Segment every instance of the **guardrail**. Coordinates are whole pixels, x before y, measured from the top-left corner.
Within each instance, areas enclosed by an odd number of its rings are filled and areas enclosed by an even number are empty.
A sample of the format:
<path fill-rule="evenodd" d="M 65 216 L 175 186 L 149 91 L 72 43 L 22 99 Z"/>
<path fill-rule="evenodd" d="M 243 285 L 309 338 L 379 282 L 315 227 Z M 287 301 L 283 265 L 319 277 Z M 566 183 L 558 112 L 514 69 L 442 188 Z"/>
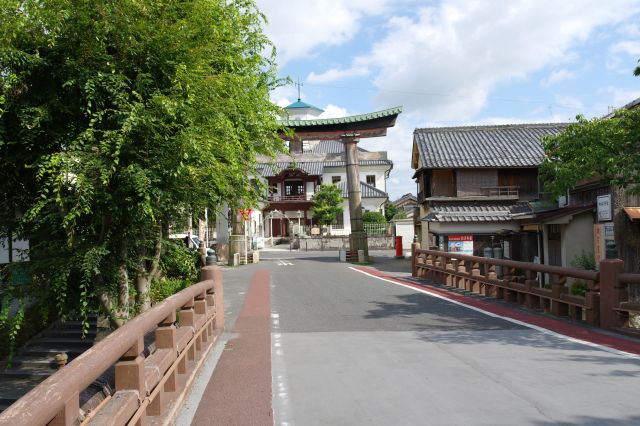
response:
<path fill-rule="evenodd" d="M 412 275 L 449 286 L 521 304 L 532 309 L 541 309 L 557 316 L 568 316 L 576 320 L 581 320 L 593 325 L 609 328 L 619 328 L 623 331 L 635 332 L 639 330 L 629 327 L 629 320 L 631 312 L 640 312 L 640 304 L 628 301 L 626 286 L 640 284 L 640 274 L 631 274 L 623 273 L 623 261 L 616 259 L 601 260 L 599 272 L 531 263 L 466 255 L 450 252 L 420 249 L 419 242 L 412 245 Z M 568 277 L 583 282 L 586 286 L 584 295 L 572 295 L 568 283 Z M 550 288 L 542 287 L 538 279 L 538 273 L 549 274 L 553 279 Z M 504 278 L 498 278 L 497 268 L 503 268 Z"/>
<path fill-rule="evenodd" d="M 486 196 L 491 197 L 519 197 L 519 186 L 495 186 L 493 187 L 483 187 L 481 188 L 485 193 Z"/>
<path fill-rule="evenodd" d="M 22 426 L 53 425 L 106 425 L 145 424 L 152 420 L 170 417 L 174 414 L 200 363 L 224 328 L 224 314 L 222 272 L 217 266 L 209 266 L 202 269 L 202 281 L 191 286 L 172 296 L 131 320 L 44 381 L 0 414 L 0 425 Z M 79 394 L 115 363 L 115 393 L 106 399 L 93 411 L 84 416 L 80 417 Z M 144 356 L 145 347 L 144 336 L 155 329 L 155 351 L 148 356 Z"/>
<path fill-rule="evenodd" d="M 308 201 L 312 200 L 314 194 L 310 193 L 309 194 L 295 195 L 269 195 L 267 198 L 268 201 L 273 203 L 278 202 L 304 201 Z"/>

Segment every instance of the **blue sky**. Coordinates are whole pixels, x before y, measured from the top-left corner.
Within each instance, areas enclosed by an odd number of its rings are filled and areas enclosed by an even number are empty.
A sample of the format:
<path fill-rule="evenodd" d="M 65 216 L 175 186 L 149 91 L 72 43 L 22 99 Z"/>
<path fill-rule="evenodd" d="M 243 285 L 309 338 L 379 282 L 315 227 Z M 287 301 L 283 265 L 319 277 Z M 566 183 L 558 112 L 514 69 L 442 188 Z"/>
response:
<path fill-rule="evenodd" d="M 395 164 L 386 188 L 392 200 L 415 190 L 410 163 L 413 130 L 418 127 L 574 121 L 576 115 L 599 116 L 640 96 L 640 78 L 632 75 L 640 55 L 640 0 L 457 0 L 435 1 L 401 0 L 334 0 L 298 1 L 257 0 L 258 5 L 270 21 L 265 30 L 276 46 L 281 76 L 302 80 L 302 100 L 324 109 L 327 117 L 357 114 L 402 105 L 405 109 L 387 137 L 362 140 L 362 148 L 373 150 L 386 150 Z M 283 106 L 297 99 L 297 87 L 281 87 L 272 93 L 272 99 Z"/>

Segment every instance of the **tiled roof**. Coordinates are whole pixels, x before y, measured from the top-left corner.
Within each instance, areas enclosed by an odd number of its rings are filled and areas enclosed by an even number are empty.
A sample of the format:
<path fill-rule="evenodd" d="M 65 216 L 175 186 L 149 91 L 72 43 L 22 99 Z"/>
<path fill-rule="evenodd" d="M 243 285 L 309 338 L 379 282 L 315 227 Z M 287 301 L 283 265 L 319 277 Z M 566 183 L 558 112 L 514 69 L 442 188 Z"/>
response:
<path fill-rule="evenodd" d="M 387 165 L 392 166 L 393 164 L 391 160 L 359 160 L 359 165 L 362 166 L 383 165 Z M 345 167 L 345 161 L 323 161 L 325 167 Z"/>
<path fill-rule="evenodd" d="M 568 206 L 539 212 L 528 222 L 534 224 L 542 224 L 552 222 L 566 216 L 571 216 L 585 212 L 594 210 L 596 205 L 594 204 L 583 206 Z"/>
<path fill-rule="evenodd" d="M 360 184 L 360 188 L 361 198 L 387 198 L 388 194 L 373 186 L 361 181 Z M 343 198 L 348 198 L 347 182 L 343 181 L 336 183 L 336 185 L 340 190 L 341 188 Z"/>
<path fill-rule="evenodd" d="M 525 201 L 513 204 L 498 204 L 490 203 L 480 204 L 476 203 L 472 204 L 446 203 L 434 205 L 430 206 L 430 213 L 421 219 L 424 221 L 443 222 L 500 222 L 513 220 L 523 215 L 532 214 L 532 209 Z"/>
<path fill-rule="evenodd" d="M 417 202 L 417 197 L 414 195 L 410 193 L 406 193 L 408 194 L 405 194 L 396 200 L 392 202 L 392 204 L 396 204 L 401 202 L 404 201 L 410 201 Z"/>
<path fill-rule="evenodd" d="M 260 170 L 263 177 L 272 177 L 277 175 L 286 169 L 298 169 L 310 175 L 321 175 L 323 172 L 323 162 L 276 162 L 269 164 L 264 164 L 257 167 Z"/>
<path fill-rule="evenodd" d="M 319 126 L 339 124 L 354 123 L 397 115 L 403 111 L 401 106 L 380 111 L 357 115 L 344 117 L 319 119 L 299 120 L 284 120 L 283 123 L 290 127 L 298 127 Z"/>
<path fill-rule="evenodd" d="M 318 176 L 324 174 L 324 167 L 345 167 L 345 161 L 320 161 L 294 162 L 286 161 L 284 162 L 278 162 L 267 164 L 262 164 L 258 165 L 258 169 L 263 177 L 272 177 L 277 175 L 286 169 L 297 169 L 301 170 L 309 175 Z M 393 166 L 392 160 L 359 160 L 359 166 L 384 165 Z"/>
<path fill-rule="evenodd" d="M 539 166 L 544 158 L 544 153 L 541 143 L 542 136 L 553 135 L 563 131 L 568 123 L 552 123 L 550 124 L 530 124 L 491 126 L 482 126 L 416 129 L 414 133 L 414 140 L 417 145 L 423 168 L 463 168 L 486 167 L 532 167 Z"/>
<path fill-rule="evenodd" d="M 307 150 L 305 146 L 305 152 L 309 152 L 313 153 L 322 154 L 341 153 L 344 152 L 344 146 L 342 142 L 338 140 L 322 140 L 308 143 L 309 149 Z M 358 146 L 358 150 L 361 152 L 368 152 L 367 150 L 363 149 Z"/>

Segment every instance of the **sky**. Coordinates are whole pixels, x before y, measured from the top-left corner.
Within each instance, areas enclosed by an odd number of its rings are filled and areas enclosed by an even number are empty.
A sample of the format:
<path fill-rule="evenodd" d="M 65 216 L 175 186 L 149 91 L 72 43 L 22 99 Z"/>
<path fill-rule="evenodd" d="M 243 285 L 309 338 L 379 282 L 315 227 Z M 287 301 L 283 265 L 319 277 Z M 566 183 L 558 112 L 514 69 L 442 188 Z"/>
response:
<path fill-rule="evenodd" d="M 579 114 L 589 117 L 602 116 L 640 96 L 640 78 L 632 74 L 640 58 L 640 0 L 324 0 L 306 1 L 256 0 L 268 20 L 265 31 L 276 47 L 279 76 L 301 81 L 301 100 L 325 110 L 323 118 L 367 113 L 401 105 L 403 109 L 394 127 L 389 129 L 386 137 L 365 139 L 359 143 L 363 149 L 386 151 L 394 166 L 386 185 L 391 201 L 416 190 L 410 165 L 413 133 L 415 128 L 522 123 L 571 122 Z M 284 107 L 297 99 L 298 89 L 294 84 L 273 90 L 272 101 Z"/>

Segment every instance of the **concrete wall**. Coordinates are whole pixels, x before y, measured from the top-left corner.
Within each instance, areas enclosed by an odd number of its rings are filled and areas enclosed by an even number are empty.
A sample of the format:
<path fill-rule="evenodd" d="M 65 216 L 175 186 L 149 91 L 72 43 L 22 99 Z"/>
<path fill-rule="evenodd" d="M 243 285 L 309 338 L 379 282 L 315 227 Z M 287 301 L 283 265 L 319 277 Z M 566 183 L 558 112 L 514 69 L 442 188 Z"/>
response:
<path fill-rule="evenodd" d="M 301 237 L 299 249 L 304 251 L 309 250 L 317 250 L 336 251 L 342 249 L 349 250 L 349 236 L 332 236 L 330 237 Z M 369 249 L 394 249 L 394 241 L 392 236 L 384 236 L 382 237 L 369 237 L 368 240 Z"/>
<path fill-rule="evenodd" d="M 395 236 L 402 236 L 402 242 L 403 250 L 410 250 L 413 239 L 415 233 L 414 230 L 413 219 L 400 219 L 393 221 L 395 225 Z"/>
<path fill-rule="evenodd" d="M 573 220 L 568 225 L 564 226 L 561 232 L 562 258 L 562 266 L 568 267 L 572 267 L 571 263 L 575 257 L 580 255 L 583 251 L 589 254 L 593 255 L 594 248 L 593 225 L 593 215 L 590 211 L 582 214 L 574 216 Z"/>

